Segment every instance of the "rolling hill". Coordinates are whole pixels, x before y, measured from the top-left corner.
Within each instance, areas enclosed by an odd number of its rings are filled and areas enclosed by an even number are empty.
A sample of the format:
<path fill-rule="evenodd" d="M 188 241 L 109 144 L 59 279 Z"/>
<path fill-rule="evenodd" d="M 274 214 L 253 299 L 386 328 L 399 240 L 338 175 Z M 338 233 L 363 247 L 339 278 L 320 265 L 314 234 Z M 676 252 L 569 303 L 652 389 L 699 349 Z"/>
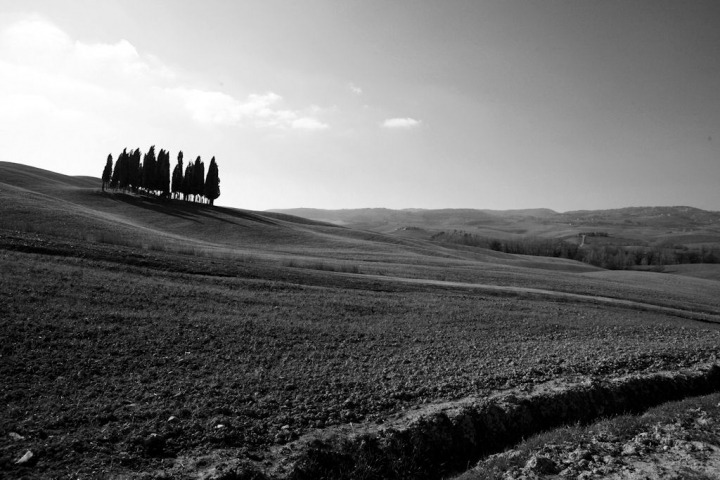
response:
<path fill-rule="evenodd" d="M 566 259 L 517 255 L 429 240 L 430 233 L 457 227 L 501 233 L 506 236 L 521 236 L 529 232 L 549 236 L 568 235 L 569 228 L 579 231 L 587 230 L 602 218 L 605 229 L 614 224 L 619 231 L 631 216 L 638 222 L 660 217 L 665 222 L 674 221 L 675 229 L 690 228 L 690 221 L 710 237 L 718 229 L 714 223 L 720 214 L 681 207 L 666 208 L 624 209 L 618 211 L 557 213 L 547 209 L 516 210 L 502 212 L 486 210 L 407 210 L 369 209 L 330 211 L 303 209 L 284 211 L 260 212 L 159 199 L 154 197 L 118 192 L 101 192 L 100 179 L 91 177 L 71 177 L 19 164 L 0 161 L 0 228 L 44 234 L 90 245 L 106 244 L 140 248 L 145 251 L 183 252 L 217 258 L 251 260 L 272 265 L 316 265 L 326 269 L 346 268 L 387 277 L 418 278 L 522 287 L 531 287 L 542 284 L 546 289 L 579 293 L 592 293 L 595 287 L 576 274 L 600 271 L 596 267 Z M 644 297 L 641 277 L 634 281 L 637 298 Z M 562 223 L 571 218 L 576 222 L 572 226 Z M 623 275 L 617 272 L 607 274 L 604 278 Z M 705 269 L 704 278 L 715 278 Z M 632 237 L 633 233 L 623 232 L 623 237 Z M 616 296 L 628 296 L 630 292 L 624 291 Z M 688 273 L 688 269 L 678 269 L 679 273 Z"/>
<path fill-rule="evenodd" d="M 343 210 L 291 209 L 275 211 L 352 227 L 376 231 L 394 235 L 404 236 L 408 230 L 424 232 L 418 236 L 428 238 L 442 231 L 458 230 L 478 235 L 504 239 L 531 236 L 577 240 L 579 234 L 590 232 L 602 232 L 619 239 L 618 244 L 660 245 L 669 243 L 683 245 L 720 245 L 720 213 L 679 206 L 675 207 L 634 207 L 610 210 L 557 212 L 547 209 L 510 210 L 504 211 L 461 209 L 421 210 L 357 209 Z"/>
<path fill-rule="evenodd" d="M 539 282 L 555 290 L 592 292 L 592 286 L 585 286 L 577 277 L 569 281 L 566 274 L 597 271 L 596 267 L 570 260 L 516 255 L 431 240 L 438 231 L 460 228 L 471 231 L 521 238 L 531 232 L 537 236 L 578 238 L 576 232 L 606 230 L 609 238 L 627 242 L 663 238 L 665 242 L 674 228 L 676 241 L 681 234 L 713 240 L 720 230 L 720 214 L 684 207 L 632 208 L 606 211 L 557 213 L 547 209 L 500 211 L 462 209 L 397 211 L 385 209 L 369 209 L 330 211 L 303 209 L 286 211 L 260 212 L 203 205 L 119 192 L 101 192 L 99 179 L 90 177 L 71 177 L 19 164 L 0 162 L 0 227 L 47 234 L 90 244 L 111 244 L 140 247 L 145 250 L 183 251 L 224 258 L 252 258 L 277 265 L 294 261 L 341 266 L 380 275 L 517 286 L 531 286 Z M 714 279 L 706 267 L 701 277 Z M 693 273 L 687 268 L 675 270 L 682 274 Z"/>
<path fill-rule="evenodd" d="M 165 201 L 152 197 L 114 192 L 100 192 L 100 179 L 69 177 L 17 164 L 0 162 L 0 200 L 2 204 L 2 227 L 23 230 L 38 230 L 77 240 L 111 242 L 149 247 L 161 244 L 173 248 L 190 247 L 222 252 L 241 252 L 281 258 L 290 256 L 319 257 L 332 260 L 368 260 L 376 263 L 384 258 L 392 258 L 394 262 L 438 264 L 447 261 L 485 260 L 502 265 L 537 265 L 538 261 L 490 252 L 478 252 L 453 246 L 444 246 L 416 240 L 399 238 L 369 231 L 347 228 L 319 220 L 312 220 L 279 212 L 255 212 L 239 209 L 216 207 L 177 201 Z M 546 263 L 553 269 L 567 265 L 570 270 L 586 270 L 590 267 L 549 259 Z"/>
<path fill-rule="evenodd" d="M 296 478 L 304 467 L 317 469 L 303 478 L 320 478 L 318 461 L 362 431 L 372 442 L 396 428 L 413 428 L 425 412 L 454 405 L 479 405 L 505 394 L 511 398 L 537 388 L 583 382 L 602 387 L 624 376 L 647 376 L 716 361 L 720 351 L 720 284 L 707 267 L 693 276 L 639 271 L 608 271 L 574 260 L 518 255 L 427 239 L 432 228 L 483 228 L 511 236 L 525 229 L 558 236 L 555 212 L 540 210 L 508 212 L 363 210 L 354 217 L 324 212 L 318 218 L 202 205 L 114 191 L 102 192 L 98 178 L 66 176 L 18 164 L 0 162 L 0 379 L 0 476 L 31 478 Z M 442 477 L 467 467 L 470 457 L 426 465 Z M 429 460 L 401 454 L 392 460 L 405 468 Z M 701 213 L 687 211 L 706 235 L 713 231 Z M 356 478 L 332 464 L 326 478 Z M 343 465 L 356 465 L 355 453 L 343 456 Z M 397 468 L 394 463 L 378 462 L 373 468 Z"/>

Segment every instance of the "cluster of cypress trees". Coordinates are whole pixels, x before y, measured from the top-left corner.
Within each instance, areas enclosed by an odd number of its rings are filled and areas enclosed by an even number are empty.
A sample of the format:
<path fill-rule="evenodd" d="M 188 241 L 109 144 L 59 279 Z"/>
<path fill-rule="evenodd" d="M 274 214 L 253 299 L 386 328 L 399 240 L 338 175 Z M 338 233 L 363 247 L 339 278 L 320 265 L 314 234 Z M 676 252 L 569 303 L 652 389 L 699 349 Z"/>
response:
<path fill-rule="evenodd" d="M 107 188 L 159 196 L 163 198 L 174 198 L 189 201 L 213 204 L 220 195 L 220 182 L 218 169 L 215 157 L 212 157 L 206 177 L 204 164 L 199 155 L 194 162 L 188 162 L 187 166 L 183 168 L 183 151 L 178 152 L 177 163 L 170 177 L 170 155 L 168 151 L 161 149 L 156 156 L 155 146 L 151 146 L 147 153 L 143 155 L 139 149 L 128 151 L 124 149 L 115 162 L 113 168 L 113 156 L 109 153 L 102 177 L 102 187 L 103 191 Z"/>

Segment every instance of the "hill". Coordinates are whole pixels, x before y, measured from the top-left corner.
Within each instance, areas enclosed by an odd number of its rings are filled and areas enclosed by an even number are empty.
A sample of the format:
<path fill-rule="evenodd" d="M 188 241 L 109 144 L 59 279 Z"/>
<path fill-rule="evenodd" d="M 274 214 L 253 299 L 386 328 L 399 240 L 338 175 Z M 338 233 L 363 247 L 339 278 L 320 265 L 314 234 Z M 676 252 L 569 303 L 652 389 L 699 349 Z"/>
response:
<path fill-rule="evenodd" d="M 321 220 L 313 220 L 279 212 L 256 212 L 239 209 L 216 207 L 211 209 L 204 205 L 177 201 L 165 201 L 157 198 L 116 192 L 100 192 L 100 179 L 70 177 L 8 162 L 0 162 L 0 198 L 2 202 L 3 224 L 6 228 L 39 231 L 90 242 L 102 242 L 150 247 L 197 249 L 213 252 L 256 253 L 278 259 L 296 256 L 341 260 L 376 260 L 385 257 L 400 263 L 404 258 L 416 264 L 418 258 L 424 258 L 431 266 L 449 260 L 483 259 L 503 265 L 537 265 L 544 262 L 488 252 L 478 252 L 451 246 L 444 246 L 343 227 Z M 547 260 L 550 269 L 563 268 L 587 270 L 587 266 Z"/>
<path fill-rule="evenodd" d="M 489 405 L 503 394 L 505 410 L 516 412 L 520 394 L 582 384 L 602 392 L 606 385 L 644 384 L 643 405 L 683 395 L 686 378 L 698 378 L 706 390 L 720 374 L 678 374 L 669 389 L 660 371 L 690 368 L 716 360 L 720 352 L 720 284 L 709 269 L 694 271 L 697 278 L 653 272 L 606 271 L 575 260 L 524 256 L 426 239 L 422 225 L 494 221 L 499 232 L 514 220 L 531 226 L 556 217 L 547 210 L 513 212 L 510 216 L 488 211 L 363 211 L 358 214 L 367 222 L 419 219 L 405 236 L 338 225 L 339 215 L 312 220 L 291 214 L 216 207 L 100 189 L 100 179 L 69 176 L 0 161 L 0 385 L 0 476 L 11 478 L 361 478 L 391 478 L 397 471 L 410 478 L 448 477 L 477 460 L 480 453 L 470 444 L 432 456 L 422 425 L 452 425 L 449 417 L 427 417 L 428 412 L 471 405 Z M 484 422 L 459 424 L 457 438 L 485 438 Z M 502 423 L 508 438 L 488 443 L 485 454 L 504 449 L 520 433 Z M 372 460 L 383 447 L 391 460 Z M 559 412 L 577 408 L 552 400 Z M 612 399 L 637 398 L 612 390 Z M 353 444 L 360 431 L 368 441 Z M 620 402 L 613 409 L 637 408 Z"/>
<path fill-rule="evenodd" d="M 566 235 L 568 227 L 557 219 L 575 219 L 572 227 L 580 231 L 592 226 L 624 225 L 630 216 L 638 222 L 660 217 L 666 223 L 674 220 L 677 229 L 692 222 L 709 237 L 716 229 L 714 222 L 720 214 L 682 207 L 629 209 L 561 214 L 545 209 L 502 211 L 459 209 L 433 210 L 404 210 L 372 209 L 325 211 L 302 209 L 286 211 L 261 212 L 158 199 L 154 197 L 118 192 L 101 192 L 100 179 L 89 177 L 71 177 L 19 164 L 0 162 L 0 228 L 41 234 L 82 245 L 112 245 L 175 253 L 187 253 L 206 257 L 251 260 L 275 265 L 316 266 L 325 270 L 342 269 L 389 277 L 410 278 L 524 287 L 541 284 L 548 290 L 593 294 L 595 284 L 584 284 L 580 276 L 570 279 L 566 274 L 599 271 L 596 267 L 571 260 L 510 254 L 449 243 L 429 241 L 435 229 L 461 226 L 519 236 L 530 230 L 548 236 Z M 640 290 L 633 294 L 639 299 L 645 298 L 640 281 L 635 281 Z M 624 290 L 618 297 L 634 295 Z M 632 237 L 631 233 L 623 231 L 623 237 Z"/>
<path fill-rule="evenodd" d="M 547 209 L 510 210 L 504 211 L 461 209 L 418 210 L 362 209 L 340 210 L 300 209 L 274 210 L 307 218 L 399 236 L 407 236 L 410 230 L 413 237 L 429 239 L 441 232 L 461 231 L 471 234 L 505 240 L 530 236 L 579 242 L 582 233 L 603 233 L 605 243 L 628 246 L 665 246 L 669 245 L 693 247 L 706 246 L 720 246 L 720 212 L 706 211 L 690 207 L 673 207 L 633 207 L 609 210 L 558 212 Z"/>

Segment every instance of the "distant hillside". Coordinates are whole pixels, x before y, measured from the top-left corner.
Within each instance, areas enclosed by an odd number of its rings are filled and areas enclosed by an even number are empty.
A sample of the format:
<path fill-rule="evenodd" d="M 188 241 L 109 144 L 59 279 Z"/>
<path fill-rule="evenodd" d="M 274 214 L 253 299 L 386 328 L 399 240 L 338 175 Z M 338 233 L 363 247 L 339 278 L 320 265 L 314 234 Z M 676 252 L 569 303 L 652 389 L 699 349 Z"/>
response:
<path fill-rule="evenodd" d="M 412 236 L 416 238 L 430 238 L 438 233 L 457 230 L 476 235 L 502 239 L 509 239 L 527 236 L 564 239 L 578 239 L 582 234 L 593 233 L 607 234 L 606 238 L 615 238 L 618 244 L 643 245 L 678 244 L 683 245 L 720 244 L 720 213 L 683 206 L 668 207 L 632 207 L 610 210 L 558 212 L 548 209 L 505 210 L 453 209 L 424 210 L 358 209 L 342 210 L 300 209 L 272 210 L 316 220 L 400 236 Z"/>
<path fill-rule="evenodd" d="M 436 210 L 414 209 L 394 210 L 382 208 L 353 209 L 343 210 L 325 210 L 319 209 L 297 208 L 298 209 L 274 210 L 269 211 L 288 214 L 331 223 L 381 232 L 388 233 L 407 227 L 427 228 L 435 230 L 440 229 L 455 229 L 480 225 L 489 226 L 501 226 L 528 219 L 536 219 L 541 222 L 558 217 L 558 213 L 548 209 L 535 209 L 500 211 L 469 209 L 440 209 Z"/>
<path fill-rule="evenodd" d="M 678 229 L 705 226 L 720 226 L 720 212 L 707 211 L 691 207 L 681 206 L 674 207 L 632 207 L 610 210 L 586 211 L 573 211 L 562 214 L 566 219 L 589 223 L 614 225 L 620 223 L 632 225 L 645 225 L 664 226 Z"/>
<path fill-rule="evenodd" d="M 346 223 L 377 222 L 388 221 L 431 221 L 448 223 L 454 221 L 472 221 L 498 217 L 519 217 L 554 218 L 560 214 L 550 209 L 532 209 L 497 211 L 493 210 L 465 209 L 409 209 L 395 210 L 383 208 L 373 208 L 330 210 L 306 208 L 294 208 L 290 209 L 268 210 L 272 212 L 284 213 L 303 217 L 316 219 L 323 218 L 327 221 Z"/>

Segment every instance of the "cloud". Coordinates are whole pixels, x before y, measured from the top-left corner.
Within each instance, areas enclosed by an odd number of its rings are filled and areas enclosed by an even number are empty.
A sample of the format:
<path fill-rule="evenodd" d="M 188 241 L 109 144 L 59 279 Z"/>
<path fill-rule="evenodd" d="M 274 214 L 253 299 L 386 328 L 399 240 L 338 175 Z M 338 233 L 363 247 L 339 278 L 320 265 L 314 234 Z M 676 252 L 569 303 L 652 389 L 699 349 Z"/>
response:
<path fill-rule="evenodd" d="M 348 86 L 353 93 L 358 95 L 362 94 L 362 89 L 351 82 Z"/>
<path fill-rule="evenodd" d="M 5 28 L 0 36 L 0 58 L 18 67 L 32 68 L 47 75 L 54 75 L 77 79 L 91 80 L 97 84 L 99 79 L 107 82 L 113 79 L 115 84 L 138 80 L 151 80 L 155 81 L 172 79 L 174 74 L 151 55 L 142 55 L 126 40 L 122 39 L 114 44 L 98 43 L 90 44 L 72 40 L 68 35 L 53 24 L 38 16 L 31 16 L 14 23 Z"/>
<path fill-rule="evenodd" d="M 127 81 L 158 83 L 171 82 L 177 79 L 177 75 L 153 56 L 140 54 L 133 45 L 126 40 L 122 39 L 114 44 L 97 43 L 93 44 L 84 44 L 80 42 L 75 42 L 74 49 L 74 59 L 79 72 L 85 72 L 96 76 L 103 75 L 105 79 L 116 78 L 121 78 Z"/>
<path fill-rule="evenodd" d="M 52 24 L 36 16 L 32 16 L 18 21 L 4 29 L 0 38 L 0 45 L 4 53 L 9 55 L 10 60 L 21 63 L 31 63 L 49 65 L 56 64 L 66 52 L 72 50 L 73 44 L 69 36 L 64 32 Z"/>
<path fill-rule="evenodd" d="M 281 121 L 285 114 L 273 111 L 270 107 L 281 99 L 280 95 L 270 92 L 263 95 L 252 94 L 243 103 L 231 96 L 221 92 L 179 87 L 165 89 L 166 93 L 180 101 L 185 109 L 193 119 L 200 123 L 222 125 L 234 125 L 249 117 L 254 117 L 263 120 L 266 124 Z"/>
<path fill-rule="evenodd" d="M 248 123 L 260 128 L 287 128 L 308 130 L 328 129 L 328 125 L 311 116 L 303 115 L 303 112 L 279 108 L 283 100 L 281 96 L 272 92 L 249 95 L 243 102 L 221 92 L 182 88 L 165 89 L 168 94 L 178 99 L 194 120 L 200 123 L 222 126 L 236 126 Z M 311 112 L 316 112 L 316 108 L 310 107 Z"/>
<path fill-rule="evenodd" d="M 421 124 L 421 121 L 410 118 L 392 118 L 390 119 L 386 119 L 381 125 L 386 128 L 412 128 L 417 126 Z"/>
<path fill-rule="evenodd" d="M 313 130 L 329 127 L 317 118 L 320 110 L 315 107 L 297 109 L 285 107 L 282 96 L 272 92 L 236 97 L 223 92 L 200 88 L 182 80 L 182 72 L 173 71 L 156 58 L 138 51 L 129 41 L 122 39 L 115 43 L 85 43 L 76 41 L 49 21 L 37 16 L 30 16 L 0 29 L 0 104 L 7 104 L 11 99 L 16 105 L 19 98 L 31 99 L 29 112 L 37 112 L 40 105 L 46 110 L 66 111 L 70 109 L 79 111 L 90 117 L 118 122 L 134 121 L 156 122 L 161 129 L 167 118 L 177 121 L 183 117 L 195 123 L 218 126 Z M 8 116 L 9 112 L 0 110 L 0 116 Z"/>
<path fill-rule="evenodd" d="M 303 117 L 292 121 L 291 124 L 292 128 L 296 129 L 311 130 L 320 130 L 327 129 L 329 126 L 315 119 L 307 117 Z"/>

